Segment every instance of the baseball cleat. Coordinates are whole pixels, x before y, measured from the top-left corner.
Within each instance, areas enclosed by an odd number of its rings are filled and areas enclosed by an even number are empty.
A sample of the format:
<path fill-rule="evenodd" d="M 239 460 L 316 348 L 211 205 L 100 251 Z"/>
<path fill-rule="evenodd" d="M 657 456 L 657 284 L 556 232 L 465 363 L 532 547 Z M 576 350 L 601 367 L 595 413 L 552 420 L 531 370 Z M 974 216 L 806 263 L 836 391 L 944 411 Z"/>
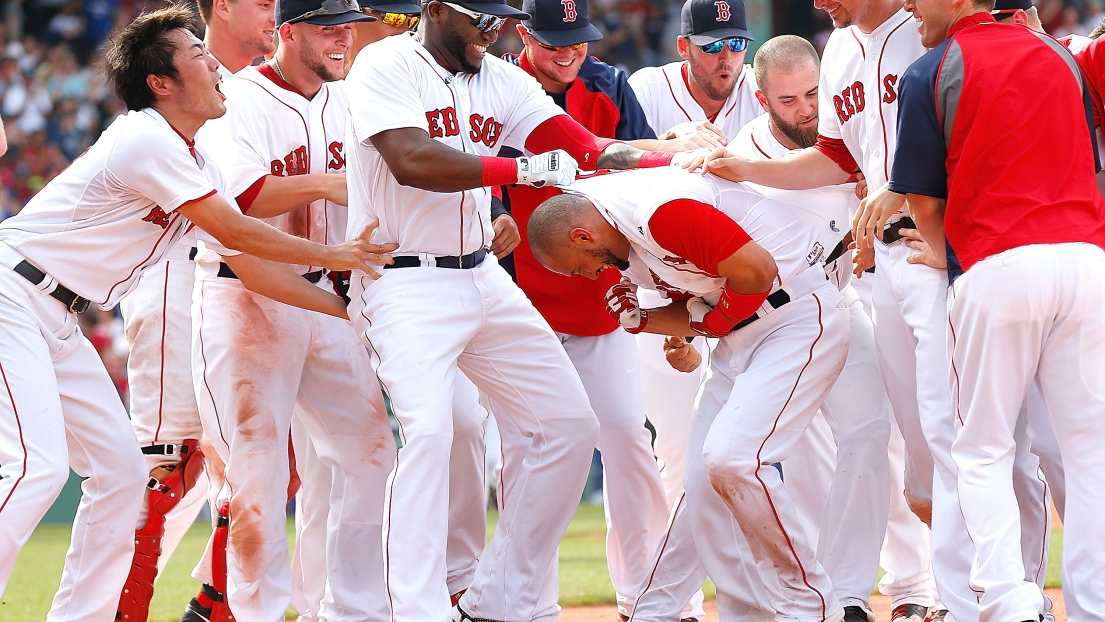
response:
<path fill-rule="evenodd" d="M 179 622 L 210 622 L 211 618 L 211 608 L 202 606 L 199 602 L 197 598 L 193 598 L 187 606 Z"/>
<path fill-rule="evenodd" d="M 931 609 L 929 612 L 928 617 L 926 617 L 925 622 L 943 622 L 948 613 L 948 609 Z"/>
<path fill-rule="evenodd" d="M 855 605 L 844 606 L 844 622 L 875 622 L 873 615 L 870 615 L 868 611 L 861 606 Z"/>
<path fill-rule="evenodd" d="M 930 612 L 930 608 L 920 605 L 907 603 L 899 605 L 892 610 L 891 617 L 891 622 L 926 622 Z"/>

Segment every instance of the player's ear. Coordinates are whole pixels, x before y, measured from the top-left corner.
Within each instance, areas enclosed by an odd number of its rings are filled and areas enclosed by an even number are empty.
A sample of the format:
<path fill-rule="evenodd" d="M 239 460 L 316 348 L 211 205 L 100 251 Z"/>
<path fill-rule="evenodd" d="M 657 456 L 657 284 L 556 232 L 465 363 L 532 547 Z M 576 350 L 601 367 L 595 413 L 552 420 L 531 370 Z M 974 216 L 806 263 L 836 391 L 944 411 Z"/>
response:
<path fill-rule="evenodd" d="M 146 80 L 148 86 L 155 96 L 159 98 L 167 97 L 171 95 L 173 81 L 166 76 L 160 76 L 153 74 L 148 74 Z"/>
<path fill-rule="evenodd" d="M 763 91 L 758 89 L 755 93 L 756 98 L 765 112 L 769 112 L 769 110 L 766 96 Z"/>
<path fill-rule="evenodd" d="M 689 43 L 687 38 L 680 35 L 677 39 L 677 51 L 680 57 L 685 60 L 689 60 Z"/>
<path fill-rule="evenodd" d="M 447 17 L 447 13 L 445 5 L 440 2 L 435 1 L 428 4 L 425 9 L 426 16 L 428 20 L 438 24 L 443 23 Z"/>
<path fill-rule="evenodd" d="M 524 26 L 519 22 L 516 26 L 517 31 L 520 39 L 525 42 L 527 34 L 528 34 Z"/>
<path fill-rule="evenodd" d="M 589 230 L 582 227 L 575 227 L 569 233 L 569 239 L 576 247 L 590 247 L 594 246 L 595 240 L 593 233 Z"/>

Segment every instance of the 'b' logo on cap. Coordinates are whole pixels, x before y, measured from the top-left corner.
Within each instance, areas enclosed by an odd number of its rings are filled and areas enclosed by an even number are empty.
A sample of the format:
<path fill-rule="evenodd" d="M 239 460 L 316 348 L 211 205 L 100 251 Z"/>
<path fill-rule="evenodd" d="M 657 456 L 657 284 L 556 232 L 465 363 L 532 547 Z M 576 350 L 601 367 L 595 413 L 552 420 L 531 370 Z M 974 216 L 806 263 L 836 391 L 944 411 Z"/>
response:
<path fill-rule="evenodd" d="M 578 16 L 575 0 L 561 0 L 562 6 L 563 4 L 565 16 L 563 19 L 564 22 L 574 22 Z"/>
<path fill-rule="evenodd" d="M 714 2 L 716 8 L 717 8 L 718 14 L 717 21 L 728 21 L 730 18 L 730 8 L 728 3 L 724 0 L 718 0 Z"/>

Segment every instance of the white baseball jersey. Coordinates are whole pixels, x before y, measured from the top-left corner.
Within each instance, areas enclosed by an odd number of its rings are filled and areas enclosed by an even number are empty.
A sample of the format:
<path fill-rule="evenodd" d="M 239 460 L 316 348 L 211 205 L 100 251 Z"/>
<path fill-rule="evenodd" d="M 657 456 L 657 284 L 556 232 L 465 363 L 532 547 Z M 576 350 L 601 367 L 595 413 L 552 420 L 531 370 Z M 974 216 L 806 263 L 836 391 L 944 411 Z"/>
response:
<path fill-rule="evenodd" d="M 624 272 L 635 284 L 662 292 L 675 291 L 716 299 L 724 287 L 725 279 L 704 272 L 681 257 L 675 256 L 656 242 L 649 227 L 649 220 L 659 207 L 673 200 L 689 199 L 715 206 L 741 226 L 750 237 L 771 254 L 778 267 L 778 279 L 772 291 L 785 287 L 795 277 L 810 267 L 822 262 L 840 235 L 830 229 L 828 220 L 811 211 L 768 199 L 746 186 L 716 177 L 696 175 L 677 168 L 659 168 L 603 175 L 577 182 L 564 190 L 585 196 L 611 224 L 631 242 L 630 269 Z"/>
<path fill-rule="evenodd" d="M 896 148 L 898 97 L 901 79 L 906 69 L 927 51 L 922 45 L 916 23 L 911 14 L 902 9 L 898 11 L 869 34 L 865 34 L 855 26 L 835 30 L 831 35 L 824 51 L 819 84 L 819 133 L 828 138 L 842 140 L 866 177 L 869 187 L 873 190 L 882 187 L 888 180 Z"/>
<path fill-rule="evenodd" d="M 691 94 L 688 83 L 691 78 L 687 61 L 678 61 L 659 67 L 645 67 L 635 73 L 628 79 L 651 127 L 659 135 L 678 124 L 690 121 L 710 121 L 729 137 L 733 137 L 750 120 L 765 113 L 755 96 L 757 87 L 752 66 L 745 64 L 736 80 L 734 89 L 716 117 L 710 120 Z"/>
<path fill-rule="evenodd" d="M 383 131 L 401 128 L 419 128 L 433 139 L 460 151 L 481 156 L 495 155 L 504 144 L 522 150 L 531 131 L 548 119 L 564 113 L 523 70 L 501 59 L 485 56 L 478 74 L 454 74 L 438 65 L 432 56 L 412 35 L 396 35 L 373 44 L 373 55 L 362 55 L 354 64 L 346 80 L 349 100 L 357 104 L 350 109 L 348 135 L 356 145 L 349 149 L 349 233 L 351 237 L 376 218 L 380 223 L 372 241 L 399 243 L 396 255 L 465 255 L 490 245 L 493 236 L 490 214 L 490 189 L 479 188 L 453 193 L 437 193 L 400 185 L 379 153 L 373 148 L 370 138 Z"/>
<path fill-rule="evenodd" d="M 114 121 L 95 144 L 33 198 L 19 214 L 0 223 L 0 242 L 7 244 L 72 291 L 108 309 L 130 289 L 144 269 L 156 264 L 191 224 L 175 210 L 185 204 L 207 198 L 217 191 L 203 171 L 205 159 L 154 109 L 132 111 Z"/>
<path fill-rule="evenodd" d="M 222 83 L 222 91 L 227 97 L 227 112 L 223 117 L 207 122 L 197 135 L 197 140 L 213 158 L 227 180 L 227 189 L 231 197 L 237 197 L 266 175 L 287 176 L 314 173 L 337 173 L 345 171 L 344 148 L 346 105 L 342 83 L 325 83 L 314 97 L 309 99 L 265 66 L 245 68 Z M 284 232 L 324 244 L 331 238 L 328 201 L 319 200 L 284 214 L 263 220 Z M 320 266 L 293 266 L 301 274 L 319 270 Z M 215 256 L 204 253 L 197 258 L 200 262 L 217 261 Z"/>
<path fill-rule="evenodd" d="M 842 239 L 849 226 L 851 214 L 858 206 L 859 201 L 855 195 L 855 183 L 850 183 L 807 190 L 796 191 L 779 189 L 746 182 L 747 186 L 766 197 L 812 210 L 829 220 L 830 228 L 839 233 Z M 770 116 L 762 115 L 745 125 L 728 146 L 732 152 L 752 160 L 775 159 L 784 157 L 793 151 L 779 142 L 770 129 Z"/>

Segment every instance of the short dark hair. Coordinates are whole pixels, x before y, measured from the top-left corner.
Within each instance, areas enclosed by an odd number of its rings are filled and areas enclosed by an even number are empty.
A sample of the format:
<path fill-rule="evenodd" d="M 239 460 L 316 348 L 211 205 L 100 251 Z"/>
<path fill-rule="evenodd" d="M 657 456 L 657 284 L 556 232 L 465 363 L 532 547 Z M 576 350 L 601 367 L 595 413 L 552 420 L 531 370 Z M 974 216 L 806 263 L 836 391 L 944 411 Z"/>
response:
<path fill-rule="evenodd" d="M 197 34 L 194 12 L 177 4 L 164 9 L 142 14 L 112 37 L 105 60 L 107 76 L 117 94 L 124 102 L 129 110 L 139 110 L 153 106 L 156 102 L 156 97 L 147 83 L 147 76 L 152 75 L 177 80 L 178 74 L 173 62 L 176 47 L 169 37 L 170 33 L 178 29 Z"/>
<path fill-rule="evenodd" d="M 197 7 L 202 19 L 205 24 L 210 24 L 213 8 L 213 0 L 196 0 Z"/>

